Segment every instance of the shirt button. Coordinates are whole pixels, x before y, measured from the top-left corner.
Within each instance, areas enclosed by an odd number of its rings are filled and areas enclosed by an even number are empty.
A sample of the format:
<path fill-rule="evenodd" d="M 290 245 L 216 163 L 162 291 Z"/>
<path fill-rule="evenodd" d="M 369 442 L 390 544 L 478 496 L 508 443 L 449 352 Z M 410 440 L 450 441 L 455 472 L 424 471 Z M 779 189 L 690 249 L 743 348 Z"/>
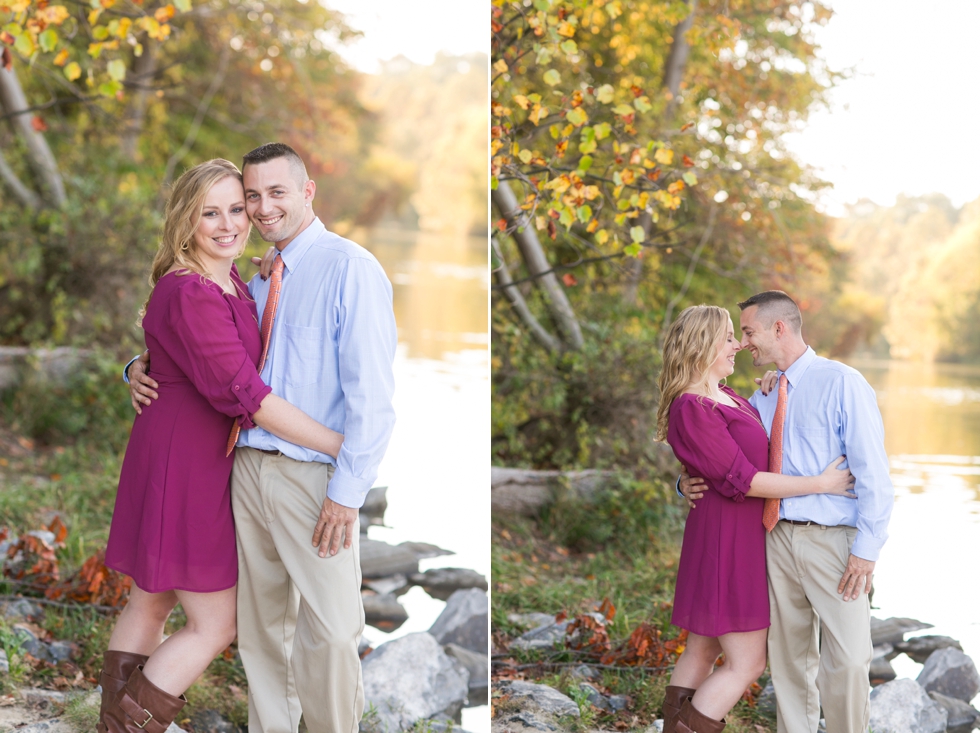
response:
<path fill-rule="evenodd" d="M 234 385 L 234 389 L 235 391 L 239 391 L 240 390 L 240 386 L 238 385 Z"/>

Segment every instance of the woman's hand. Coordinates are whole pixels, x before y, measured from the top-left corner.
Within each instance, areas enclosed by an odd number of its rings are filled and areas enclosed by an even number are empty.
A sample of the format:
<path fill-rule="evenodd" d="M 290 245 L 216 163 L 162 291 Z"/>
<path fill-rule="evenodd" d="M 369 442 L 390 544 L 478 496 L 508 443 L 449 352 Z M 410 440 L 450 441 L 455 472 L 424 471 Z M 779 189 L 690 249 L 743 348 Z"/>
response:
<path fill-rule="evenodd" d="M 760 391 L 765 395 L 768 395 L 775 387 L 778 382 L 778 372 L 774 370 L 768 370 L 762 378 L 757 378 L 753 381 L 760 387 Z"/>
<path fill-rule="evenodd" d="M 846 456 L 840 456 L 827 466 L 821 474 L 817 477 L 818 493 L 832 494 L 853 499 L 857 498 L 853 492 L 855 480 L 849 469 L 841 469 L 837 468 L 845 461 Z"/>

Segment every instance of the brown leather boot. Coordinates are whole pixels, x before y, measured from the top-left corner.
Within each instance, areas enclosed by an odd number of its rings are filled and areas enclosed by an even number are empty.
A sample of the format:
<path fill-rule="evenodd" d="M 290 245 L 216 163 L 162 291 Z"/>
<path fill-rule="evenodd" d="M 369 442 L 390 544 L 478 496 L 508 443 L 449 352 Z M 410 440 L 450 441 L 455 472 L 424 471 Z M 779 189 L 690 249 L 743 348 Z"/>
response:
<path fill-rule="evenodd" d="M 693 706 L 692 702 L 689 698 L 683 704 L 675 724 L 675 733 L 721 733 L 727 725 L 725 720 L 718 721 L 704 715 Z"/>
<path fill-rule="evenodd" d="M 667 685 L 665 692 L 665 696 L 662 706 L 662 711 L 664 722 L 662 733 L 675 733 L 675 724 L 678 715 L 684 702 L 692 697 L 696 691 L 696 689 L 677 686 Z"/>
<path fill-rule="evenodd" d="M 132 674 L 125 685 L 105 712 L 104 720 L 108 733 L 164 733 L 187 702 L 183 695 L 176 697 L 157 687 L 144 676 L 141 664 Z"/>
<path fill-rule="evenodd" d="M 103 717 L 108 707 L 125 685 L 128 679 L 138 666 L 147 662 L 148 656 L 122 651 L 108 650 L 104 654 L 103 666 L 100 676 L 100 683 L 102 690 L 102 697 L 99 718 L 96 729 L 100 733 L 107 733 L 107 729 L 103 721 Z"/>

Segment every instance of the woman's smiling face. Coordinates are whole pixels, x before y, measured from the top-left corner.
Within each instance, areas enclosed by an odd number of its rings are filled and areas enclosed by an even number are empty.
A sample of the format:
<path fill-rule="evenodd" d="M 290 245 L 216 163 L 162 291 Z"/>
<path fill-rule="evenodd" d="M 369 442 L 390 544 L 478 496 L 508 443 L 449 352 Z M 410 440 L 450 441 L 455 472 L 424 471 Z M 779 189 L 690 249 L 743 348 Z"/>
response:
<path fill-rule="evenodd" d="M 716 347 L 716 357 L 709 367 L 709 372 L 712 384 L 719 382 L 734 372 L 735 356 L 741 348 L 739 340 L 735 338 L 733 324 L 729 319 L 726 327 L 725 334 Z"/>
<path fill-rule="evenodd" d="M 249 232 L 249 222 L 246 211 L 243 187 L 240 181 L 234 176 L 228 176 L 214 184 L 206 195 L 200 221 L 193 237 L 197 254 L 201 259 L 214 261 L 232 259 L 238 256 L 242 249 Z"/>

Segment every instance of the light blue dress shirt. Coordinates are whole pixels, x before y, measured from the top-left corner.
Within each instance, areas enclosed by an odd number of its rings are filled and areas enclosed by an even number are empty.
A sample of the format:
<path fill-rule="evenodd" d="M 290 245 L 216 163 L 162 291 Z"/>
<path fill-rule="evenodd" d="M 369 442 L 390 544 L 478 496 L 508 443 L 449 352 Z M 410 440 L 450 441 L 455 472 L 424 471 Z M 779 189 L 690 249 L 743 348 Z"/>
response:
<path fill-rule="evenodd" d="M 824 525 L 844 525 L 856 527 L 858 532 L 850 551 L 854 556 L 875 562 L 885 542 L 894 496 L 884 444 L 884 430 L 874 391 L 858 371 L 841 363 L 817 356 L 810 347 L 785 372 L 788 382 L 786 419 L 784 424 L 782 472 L 787 475 L 810 476 L 820 474 L 837 456 L 846 455 L 845 464 L 855 477 L 856 500 L 832 495 L 818 494 L 782 499 L 780 503 L 780 519 L 811 521 Z M 778 396 L 778 389 L 765 396 L 758 389 L 749 400 L 759 412 L 766 430 L 770 434 Z"/>
<path fill-rule="evenodd" d="M 259 427 L 242 431 L 237 446 L 279 451 L 295 460 L 327 463 L 337 466 L 326 493 L 334 501 L 347 507 L 360 507 L 374 482 L 396 420 L 392 404 L 394 381 L 392 366 L 398 340 L 392 307 L 392 288 L 379 262 L 366 249 L 327 230 L 318 218 L 281 251 L 284 267 L 281 293 L 262 377 L 274 392 L 321 423 L 346 435 L 337 460 L 327 455 L 283 440 Z M 270 284 L 257 275 L 249 282 L 249 291 L 256 303 L 260 321 L 267 301 Z"/>

